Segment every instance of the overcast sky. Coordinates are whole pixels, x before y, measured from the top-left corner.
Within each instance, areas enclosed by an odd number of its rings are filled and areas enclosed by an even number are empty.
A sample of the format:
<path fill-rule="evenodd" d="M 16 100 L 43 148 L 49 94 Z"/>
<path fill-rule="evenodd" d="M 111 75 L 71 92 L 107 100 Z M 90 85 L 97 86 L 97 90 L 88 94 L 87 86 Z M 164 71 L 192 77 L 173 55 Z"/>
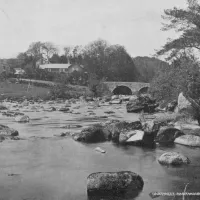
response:
<path fill-rule="evenodd" d="M 161 23 L 162 22 L 161 15 L 164 9 L 176 6 L 181 7 L 185 7 L 185 0 L 0 0 L 0 58 L 6 58 L 15 56 L 20 52 L 25 52 L 31 42 L 42 41 L 50 41 L 56 44 L 60 47 L 67 45 L 83 45 L 99 38 L 105 39 L 110 43 L 123 45 L 132 56 L 149 56 L 153 55 L 156 49 L 163 45 L 168 37 L 176 37 L 175 33 L 163 32 L 160 30 L 162 26 Z"/>

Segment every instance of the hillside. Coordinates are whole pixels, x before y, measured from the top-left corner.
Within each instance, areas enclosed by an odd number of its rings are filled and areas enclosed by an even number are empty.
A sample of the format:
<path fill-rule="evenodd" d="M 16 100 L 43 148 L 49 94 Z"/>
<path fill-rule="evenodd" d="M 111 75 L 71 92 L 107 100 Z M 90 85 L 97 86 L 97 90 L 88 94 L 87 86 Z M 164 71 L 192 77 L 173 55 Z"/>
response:
<path fill-rule="evenodd" d="M 133 58 L 133 61 L 136 67 L 139 72 L 141 77 L 141 81 L 147 82 L 151 82 L 151 81 L 155 75 L 158 70 L 164 67 L 168 67 L 170 65 L 166 62 L 165 62 L 153 57 L 142 57 L 138 56 L 138 57 Z"/>

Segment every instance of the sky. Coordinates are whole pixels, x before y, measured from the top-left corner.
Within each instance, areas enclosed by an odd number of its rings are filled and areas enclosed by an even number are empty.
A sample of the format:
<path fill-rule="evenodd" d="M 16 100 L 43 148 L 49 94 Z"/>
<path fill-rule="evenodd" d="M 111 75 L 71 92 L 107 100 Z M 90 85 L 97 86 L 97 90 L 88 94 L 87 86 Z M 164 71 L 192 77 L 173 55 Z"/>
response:
<path fill-rule="evenodd" d="M 131 56 L 150 56 L 154 55 L 156 49 L 158 49 L 163 45 L 169 37 L 175 38 L 177 33 L 171 32 L 165 32 L 161 31 L 163 21 L 161 17 L 163 13 L 164 9 L 173 8 L 174 6 L 183 7 L 187 4 L 185 0 L 0 0 L 0 58 L 8 58 L 17 56 L 18 53 L 26 51 L 31 43 L 38 41 L 44 42 L 49 41 L 55 43 L 60 50 L 63 46 L 84 45 L 99 38 L 107 40 L 111 44 L 118 44 L 123 45 Z"/>

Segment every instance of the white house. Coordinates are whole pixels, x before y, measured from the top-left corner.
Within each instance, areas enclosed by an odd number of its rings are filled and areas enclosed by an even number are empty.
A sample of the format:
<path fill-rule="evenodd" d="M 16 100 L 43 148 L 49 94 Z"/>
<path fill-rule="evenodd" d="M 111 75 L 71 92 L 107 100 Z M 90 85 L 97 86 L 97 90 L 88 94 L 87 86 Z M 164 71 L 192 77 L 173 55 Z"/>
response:
<path fill-rule="evenodd" d="M 62 73 L 60 72 L 69 73 L 73 73 L 71 72 L 76 71 L 80 72 L 83 71 L 83 67 L 82 65 L 74 64 L 44 64 L 39 66 L 41 67 L 39 68 L 44 69 L 50 72 Z"/>
<path fill-rule="evenodd" d="M 23 75 L 25 72 L 26 71 L 21 68 L 14 68 L 15 72 L 14 74 L 17 75 Z"/>

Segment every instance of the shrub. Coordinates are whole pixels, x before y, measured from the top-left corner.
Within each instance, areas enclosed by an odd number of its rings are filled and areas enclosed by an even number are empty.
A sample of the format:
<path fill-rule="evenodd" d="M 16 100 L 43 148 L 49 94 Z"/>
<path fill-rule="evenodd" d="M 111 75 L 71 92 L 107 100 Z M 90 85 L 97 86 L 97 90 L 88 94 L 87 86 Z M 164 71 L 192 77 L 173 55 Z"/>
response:
<path fill-rule="evenodd" d="M 92 94 L 87 87 L 79 86 L 73 86 L 61 84 L 59 84 L 54 86 L 50 89 L 50 93 L 49 95 L 51 99 L 62 98 L 67 99 L 74 98 L 76 99 L 82 96 L 86 97 L 87 96 L 92 96 Z"/>
<path fill-rule="evenodd" d="M 107 96 L 111 96 L 111 91 L 110 93 L 109 89 L 105 83 L 104 85 L 104 79 L 100 80 L 99 80 L 95 74 L 90 74 L 88 86 L 91 91 L 93 94 L 93 96 L 98 97 Z"/>

